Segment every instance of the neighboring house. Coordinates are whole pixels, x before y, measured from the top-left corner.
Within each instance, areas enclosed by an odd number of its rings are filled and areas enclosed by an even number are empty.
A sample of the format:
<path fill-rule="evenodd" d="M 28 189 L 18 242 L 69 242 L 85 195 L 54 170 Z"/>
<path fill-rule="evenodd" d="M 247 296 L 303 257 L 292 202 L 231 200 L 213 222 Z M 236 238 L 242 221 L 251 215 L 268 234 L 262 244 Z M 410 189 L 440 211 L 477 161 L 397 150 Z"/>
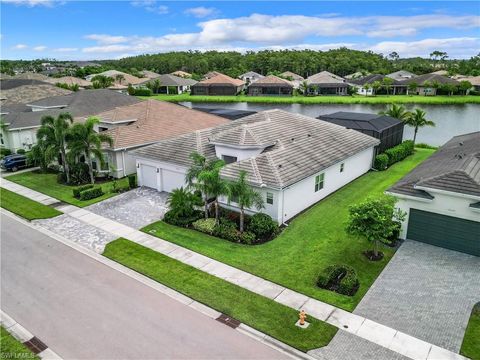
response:
<path fill-rule="evenodd" d="M 161 75 L 157 73 L 152 71 L 146 70 L 144 70 L 140 72 L 143 76 L 143 78 L 152 79 L 156 78 L 160 76 Z"/>
<path fill-rule="evenodd" d="M 388 74 L 386 76 L 393 79 L 393 80 L 400 81 L 406 80 L 408 79 L 415 78 L 417 75 L 408 71 L 402 70 Z"/>
<path fill-rule="evenodd" d="M 258 80 L 250 84 L 248 88 L 248 95 L 253 96 L 291 96 L 293 91 L 293 84 L 289 81 L 273 75 L 269 75 Z"/>
<path fill-rule="evenodd" d="M 256 111 L 246 110 L 230 109 L 218 108 L 214 108 L 194 107 L 195 110 L 204 112 L 222 117 L 226 119 L 232 120 L 236 120 L 242 118 L 246 116 L 251 115 L 256 113 Z"/>
<path fill-rule="evenodd" d="M 404 123 L 397 119 L 386 115 L 382 115 L 371 113 L 345 112 L 337 112 L 329 114 L 317 116 L 318 119 L 330 122 L 344 127 L 348 129 L 352 129 L 371 136 L 380 140 L 380 143 L 376 150 L 376 154 L 383 152 L 387 149 L 395 146 L 401 143 L 403 139 Z"/>
<path fill-rule="evenodd" d="M 348 85 L 343 78 L 340 77 L 327 71 L 323 71 L 307 78 L 308 90 L 308 94 L 313 95 L 348 95 Z"/>
<path fill-rule="evenodd" d="M 192 86 L 191 87 L 191 95 L 236 95 L 241 92 L 244 88 L 245 83 L 239 79 L 235 79 L 223 74 L 220 74 L 201 81 Z"/>
<path fill-rule="evenodd" d="M 347 75 L 344 78 L 348 80 L 352 80 L 361 78 L 365 76 L 369 75 L 369 73 L 365 71 L 366 72 L 357 71 L 357 72 Z"/>
<path fill-rule="evenodd" d="M 431 156 L 390 188 L 386 191 L 398 198 L 397 207 L 407 212 L 407 219 L 403 222 L 400 237 L 470 254 L 480 256 L 480 131 L 454 137 L 440 148 Z"/>
<path fill-rule="evenodd" d="M 249 71 L 239 76 L 238 78 L 244 81 L 247 86 L 252 83 L 260 79 L 264 78 L 264 76 L 255 72 L 251 71 Z"/>
<path fill-rule="evenodd" d="M 197 81 L 189 78 L 184 78 L 170 74 L 163 74 L 165 75 L 160 75 L 155 78 L 151 78 L 135 86 L 138 87 L 145 87 L 148 83 L 153 82 L 156 80 L 160 81 L 160 85 L 159 93 L 170 94 L 170 93 L 175 94 L 181 94 L 190 91 L 191 86 L 197 83 Z"/>
<path fill-rule="evenodd" d="M 383 84 L 384 79 L 389 77 L 384 75 L 378 74 L 371 74 L 364 77 L 358 79 L 350 80 L 349 83 L 357 88 L 357 94 L 367 96 L 375 95 L 374 91 L 371 87 L 372 83 L 377 82 Z M 407 90 L 407 86 L 401 82 L 396 80 L 392 79 L 392 83 L 390 87 L 389 93 L 395 95 L 402 94 L 406 94 Z M 368 83 L 370 86 L 366 86 Z"/>
<path fill-rule="evenodd" d="M 448 71 L 446 70 L 438 70 L 431 73 L 432 74 L 444 76 L 448 76 Z"/>
<path fill-rule="evenodd" d="M 36 80 L 45 81 L 51 78 L 47 76 L 39 73 L 27 72 L 23 72 L 25 73 L 20 73 L 15 75 L 13 78 L 18 79 L 23 79 Z"/>
<path fill-rule="evenodd" d="M 6 80 L 1 81 L 2 86 L 1 91 L 2 103 L 1 101 L 2 108 L 4 105 L 19 104 L 23 104 L 54 96 L 58 96 L 71 94 L 73 92 L 48 83 L 40 83 L 33 85 L 25 85 L 17 86 L 7 89 L 2 88 Z M 8 80 L 16 82 L 21 80 Z M 25 81 L 31 81 L 30 79 Z"/>
<path fill-rule="evenodd" d="M 51 78 L 47 80 L 49 83 L 54 84 L 60 83 L 61 84 L 66 84 L 70 86 L 77 85 L 81 88 L 87 88 L 92 87 L 92 83 L 89 81 L 79 78 L 71 76 L 63 76 L 65 77 L 55 78 Z"/>
<path fill-rule="evenodd" d="M 216 126 L 228 122 L 227 119 L 190 109 L 180 105 L 151 99 L 131 105 L 123 106 L 94 115 L 100 119 L 100 130 L 110 129 L 103 132 L 113 137 L 113 147 L 105 149 L 107 164 L 101 169 L 95 165 L 99 171 L 108 172 L 114 176 L 120 178 L 136 172 L 136 163 L 134 158 L 130 155 L 131 151 L 158 141 L 197 130 Z M 111 168 L 116 169 L 112 174 Z"/>
<path fill-rule="evenodd" d="M 179 70 L 171 73 L 172 75 L 181 77 L 186 78 L 191 78 L 192 76 L 193 75 L 189 73 L 184 71 Z"/>
<path fill-rule="evenodd" d="M 203 76 L 202 80 L 206 80 L 216 76 L 219 75 L 223 75 L 219 72 L 215 71 L 212 71 L 207 73 Z"/>
<path fill-rule="evenodd" d="M 15 106 L 6 106 L 8 113 L 2 116 L 3 120 L 7 125 L 4 138 L 5 146 L 14 151 L 21 149 L 29 150 L 36 142 L 36 133 L 41 124 L 41 118 L 47 115 L 55 117 L 62 113 L 69 112 L 73 117 L 81 119 L 116 107 L 141 102 L 137 98 L 122 94 L 106 89 L 100 89 L 96 90 L 83 90 L 73 93 L 70 92 L 66 95 L 52 97 L 24 104 L 18 104 Z M 52 86 L 58 89 L 63 90 L 54 86 Z M 3 105 L 2 112 L 4 112 Z"/>
<path fill-rule="evenodd" d="M 480 91 L 480 76 L 476 76 L 472 77 L 466 77 L 461 79 L 460 81 L 469 81 L 472 85 L 473 90 L 478 91 Z"/>
<path fill-rule="evenodd" d="M 436 85 L 440 86 L 444 84 L 449 84 L 457 86 L 459 85 L 459 82 L 455 80 L 445 76 L 434 73 L 420 75 L 414 78 L 403 81 L 401 83 L 407 85 L 407 94 L 412 94 L 412 90 L 408 90 L 408 85 L 412 83 L 417 84 L 417 88 L 413 93 L 418 95 L 431 96 L 436 95 L 437 91 Z"/>
<path fill-rule="evenodd" d="M 107 77 L 111 77 L 114 81 L 112 86 L 109 87 L 109 89 L 118 91 L 127 90 L 129 85 L 136 85 L 141 83 L 145 81 L 145 79 L 137 77 L 127 73 L 122 72 L 115 70 L 110 70 L 97 74 L 92 74 L 85 77 L 86 81 L 92 81 L 94 77 L 98 75 L 102 75 Z"/>
<path fill-rule="evenodd" d="M 266 110 L 214 128 L 200 130 L 166 140 L 137 150 L 132 153 L 136 160 L 139 185 L 153 188 L 162 191 L 170 192 L 185 185 L 185 173 L 191 164 L 190 153 L 197 151 L 209 159 L 222 159 L 227 163 L 221 171 L 222 178 L 229 180 L 237 179 L 241 170 L 247 171 L 247 180 L 262 196 L 265 201 L 265 208 L 262 212 L 269 214 L 276 222 L 283 223 L 317 202 L 368 171 L 371 166 L 375 147 L 379 144 L 378 140 L 364 134 L 333 124 L 302 115 L 279 110 Z M 236 202 L 229 203 L 225 197 L 220 197 L 222 206 L 238 210 Z M 248 209 L 248 213 L 256 213 L 257 209 Z"/>
<path fill-rule="evenodd" d="M 290 81 L 293 85 L 295 89 L 297 89 L 301 86 L 300 85 L 305 79 L 301 76 L 292 72 L 288 71 L 287 71 L 280 74 L 280 77 L 284 78 Z"/>

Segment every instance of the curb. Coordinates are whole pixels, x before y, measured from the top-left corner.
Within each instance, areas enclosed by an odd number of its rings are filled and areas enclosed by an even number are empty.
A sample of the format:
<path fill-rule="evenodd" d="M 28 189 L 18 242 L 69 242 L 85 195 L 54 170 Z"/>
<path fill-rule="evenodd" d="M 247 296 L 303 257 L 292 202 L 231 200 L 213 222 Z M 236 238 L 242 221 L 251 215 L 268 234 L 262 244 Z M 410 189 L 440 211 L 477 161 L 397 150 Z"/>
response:
<path fill-rule="evenodd" d="M 0 322 L 3 327 L 16 339 L 24 344 L 28 343 L 32 343 L 34 341 L 39 342 L 44 345 L 42 342 L 16 321 L 2 310 L 0 308 Z M 37 352 L 33 350 L 27 346 L 31 351 L 42 359 L 51 360 L 62 360 L 62 358 L 48 347 L 41 351 Z"/>
<path fill-rule="evenodd" d="M 195 310 L 211 319 L 215 320 L 222 314 L 216 310 L 182 294 L 179 292 L 141 274 L 118 263 L 66 239 L 59 235 L 54 233 L 49 230 L 37 225 L 33 224 L 2 208 L 1 207 L 0 213 L 16 220 L 29 227 L 34 229 L 91 258 L 147 286 Z M 241 323 L 235 330 L 275 349 L 295 359 L 312 360 L 318 360 L 311 356 L 298 350 L 255 329 L 247 325 Z M 52 352 L 56 357 L 45 357 L 45 359 L 62 359 Z M 2 325 L 3 323 L 3 311 L 2 314 Z"/>

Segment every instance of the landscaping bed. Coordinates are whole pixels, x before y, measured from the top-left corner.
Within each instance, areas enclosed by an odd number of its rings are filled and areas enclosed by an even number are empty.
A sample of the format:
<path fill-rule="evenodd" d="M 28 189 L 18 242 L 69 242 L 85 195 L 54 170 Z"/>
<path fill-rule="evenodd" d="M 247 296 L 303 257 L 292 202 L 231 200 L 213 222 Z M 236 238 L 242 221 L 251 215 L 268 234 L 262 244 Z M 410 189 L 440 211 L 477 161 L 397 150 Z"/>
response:
<path fill-rule="evenodd" d="M 101 187 L 104 195 L 86 200 L 81 200 L 74 197 L 73 190 L 77 188 L 76 186 L 57 183 L 57 174 L 53 173 L 41 173 L 37 171 L 32 171 L 8 176 L 7 179 L 14 182 L 62 201 L 79 207 L 84 207 L 117 195 L 113 190 L 114 184 L 118 187 L 128 187 L 128 178 L 124 178 L 117 180 L 109 180 L 96 184 L 96 187 Z"/>
<path fill-rule="evenodd" d="M 384 245 L 381 249 L 385 257 L 381 261 L 371 262 L 363 255 L 363 251 L 367 250 L 372 246 L 367 241 L 346 233 L 345 226 L 349 212 L 349 206 L 370 197 L 380 196 L 389 187 L 433 153 L 431 149 L 417 149 L 415 153 L 382 172 L 370 172 L 359 178 L 327 197 L 291 221 L 288 227 L 273 240 L 256 246 L 245 245 L 224 240 L 193 230 L 170 225 L 162 221 L 146 226 L 143 231 L 238 268 L 349 311 L 354 309 L 394 254 L 395 249 Z M 345 264 L 351 266 L 356 271 L 360 285 L 357 292 L 352 297 L 317 287 L 317 282 L 320 271 L 333 264 Z"/>
<path fill-rule="evenodd" d="M 460 352 L 460 354 L 465 356 L 473 360 L 480 360 L 480 303 L 477 303 L 474 307 L 471 314 L 464 337 Z"/>
<path fill-rule="evenodd" d="M 298 312 L 295 310 L 199 270 L 140 245 L 125 239 L 119 239 L 107 244 L 103 255 L 138 272 L 143 274 L 179 292 L 240 321 L 281 341 L 304 352 L 327 345 L 338 330 L 333 326 L 309 316 L 310 326 L 305 330 L 294 325 L 298 318 Z"/>
<path fill-rule="evenodd" d="M 32 352 L 22 343 L 16 339 L 2 326 L 0 329 L 0 351 L 1 349 L 0 355 L 1 359 L 41 359 Z"/>
<path fill-rule="evenodd" d="M 0 206 L 5 209 L 22 217 L 28 220 L 41 219 L 51 218 L 62 214 L 61 212 L 51 207 L 47 206 L 25 197 L 15 193 L 3 188 L 0 188 Z"/>

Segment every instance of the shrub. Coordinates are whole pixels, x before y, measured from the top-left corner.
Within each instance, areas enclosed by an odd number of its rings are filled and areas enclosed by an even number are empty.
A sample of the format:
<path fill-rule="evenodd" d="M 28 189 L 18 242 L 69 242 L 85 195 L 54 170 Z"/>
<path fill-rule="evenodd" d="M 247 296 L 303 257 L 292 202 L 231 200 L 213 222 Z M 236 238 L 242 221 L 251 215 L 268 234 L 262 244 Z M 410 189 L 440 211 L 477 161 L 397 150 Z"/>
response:
<path fill-rule="evenodd" d="M 139 88 L 137 89 L 135 89 L 135 95 L 138 96 L 152 96 L 152 94 L 153 94 L 151 89 Z"/>
<path fill-rule="evenodd" d="M 325 268 L 320 274 L 317 281 L 317 285 L 322 288 L 334 291 L 341 294 L 346 295 L 353 296 L 359 288 L 359 282 L 355 270 L 351 267 L 347 265 L 335 264 L 336 265 L 331 265 Z"/>
<path fill-rule="evenodd" d="M 252 233 L 256 235 L 257 239 L 265 240 L 273 237 L 277 234 L 279 229 L 278 225 L 269 215 L 262 213 L 258 213 L 251 216 L 248 226 L 247 230 Z"/>
<path fill-rule="evenodd" d="M 407 140 L 394 147 L 387 149 L 384 153 L 377 156 L 377 157 L 385 154 L 386 155 L 388 156 L 388 166 L 392 166 L 391 165 L 404 159 L 408 156 L 414 153 L 414 145 L 413 141 L 409 140 Z"/>
<path fill-rule="evenodd" d="M 6 148 L 0 148 L 0 156 L 4 156 L 11 155 L 12 153 L 12 151 L 10 149 Z"/>
<path fill-rule="evenodd" d="M 205 233 L 212 235 L 214 231 L 215 225 L 215 219 L 211 218 L 207 218 L 209 219 L 200 219 L 192 223 L 192 227 L 196 230 Z"/>
<path fill-rule="evenodd" d="M 80 198 L 80 193 L 85 190 L 93 188 L 94 186 L 93 184 L 89 184 L 87 185 L 81 186 L 73 189 L 72 191 L 75 198 Z"/>
<path fill-rule="evenodd" d="M 374 168 L 381 171 L 386 169 L 388 167 L 389 159 L 387 155 L 385 154 L 380 154 L 375 157 L 374 166 Z"/>
<path fill-rule="evenodd" d="M 25 155 L 26 154 L 26 150 L 22 149 L 18 149 L 16 153 L 21 155 Z"/>
<path fill-rule="evenodd" d="M 100 187 L 93 187 L 95 188 L 88 189 L 81 192 L 80 195 L 79 200 L 83 201 L 93 199 L 101 196 L 104 194 L 102 188 Z"/>
<path fill-rule="evenodd" d="M 90 182 L 89 168 L 87 164 L 83 163 L 76 163 L 71 165 L 70 166 L 70 183 L 78 185 L 83 184 Z"/>
<path fill-rule="evenodd" d="M 249 231 L 245 231 L 242 233 L 229 223 L 220 224 L 214 227 L 213 235 L 220 238 L 233 242 L 247 244 L 251 245 L 257 243 L 256 235 Z"/>
<path fill-rule="evenodd" d="M 57 183 L 61 184 L 65 184 L 66 182 L 66 177 L 65 173 L 61 172 L 60 171 L 57 175 Z"/>
<path fill-rule="evenodd" d="M 125 192 L 129 190 L 130 190 L 130 188 L 128 184 L 124 184 L 126 185 L 122 185 L 116 186 L 115 191 L 116 193 L 120 193 Z"/>
<path fill-rule="evenodd" d="M 129 188 L 132 189 L 136 187 L 136 176 L 133 174 L 128 176 L 128 180 Z"/>
<path fill-rule="evenodd" d="M 191 215 L 187 216 L 181 216 L 177 213 L 171 210 L 167 212 L 166 212 L 163 220 L 167 223 L 172 225 L 184 227 L 188 227 L 191 224 L 197 220 L 202 218 L 204 215 L 203 211 L 194 210 Z"/>
<path fill-rule="evenodd" d="M 438 147 L 424 143 L 417 143 L 419 144 L 415 144 L 416 149 L 417 148 L 432 149 L 434 150 L 438 148 Z"/>

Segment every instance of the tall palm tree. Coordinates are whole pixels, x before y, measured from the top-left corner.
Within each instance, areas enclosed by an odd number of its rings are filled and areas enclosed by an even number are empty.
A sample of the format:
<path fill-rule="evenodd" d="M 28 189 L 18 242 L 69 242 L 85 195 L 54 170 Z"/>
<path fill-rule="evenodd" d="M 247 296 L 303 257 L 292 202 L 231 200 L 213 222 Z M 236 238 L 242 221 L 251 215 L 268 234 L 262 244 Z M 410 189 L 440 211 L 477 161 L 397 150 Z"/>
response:
<path fill-rule="evenodd" d="M 92 161 L 92 154 L 99 160 L 101 165 L 103 166 L 105 162 L 102 150 L 102 144 L 107 144 L 112 147 L 113 142 L 112 138 L 107 134 L 103 133 L 97 133 L 94 129 L 95 125 L 99 123 L 99 119 L 95 117 L 90 117 L 83 123 L 77 123 L 72 126 L 68 139 L 68 147 L 72 156 L 84 155 L 89 169 L 90 180 L 93 185 L 94 179 Z"/>
<path fill-rule="evenodd" d="M 240 171 L 238 180 L 229 183 L 228 190 L 228 201 L 230 202 L 233 200 L 238 203 L 240 210 L 240 223 L 239 228 L 240 232 L 244 232 L 244 224 L 245 208 L 250 208 L 254 206 L 259 210 L 264 207 L 264 203 L 263 198 L 260 193 L 254 190 L 247 182 L 247 174 L 245 170 Z"/>
<path fill-rule="evenodd" d="M 306 80 L 305 80 L 300 83 L 299 88 L 303 95 L 306 96 L 308 93 L 308 84 Z"/>
<path fill-rule="evenodd" d="M 207 163 L 206 169 L 200 172 L 197 177 L 197 182 L 205 184 L 205 189 L 209 195 L 215 198 L 214 202 L 215 206 L 215 221 L 217 225 L 219 222 L 219 206 L 218 197 L 224 195 L 228 195 L 228 188 L 227 184 L 220 176 L 220 170 L 225 164 L 223 160 L 214 160 Z"/>
<path fill-rule="evenodd" d="M 427 126 L 435 126 L 434 122 L 426 119 L 425 116 L 426 116 L 426 112 L 420 109 L 415 109 L 404 121 L 405 124 L 414 128 L 414 132 L 413 143 L 415 144 L 417 133 L 419 128 Z"/>
<path fill-rule="evenodd" d="M 115 77 L 116 83 L 117 81 L 120 85 L 124 79 L 125 81 L 125 76 L 122 74 L 119 74 L 115 75 Z"/>
<path fill-rule="evenodd" d="M 73 122 L 72 116 L 68 113 L 62 113 L 56 118 L 49 116 L 45 116 L 41 118 L 41 125 L 37 132 L 37 138 L 39 141 L 43 141 L 46 147 L 46 151 L 50 154 L 56 154 L 60 153 L 63 168 L 68 184 L 70 180 L 69 168 L 66 157 L 66 139 L 70 126 Z"/>
<path fill-rule="evenodd" d="M 404 121 L 410 116 L 410 112 L 406 111 L 405 107 L 402 105 L 400 105 L 393 103 L 388 109 L 379 113 L 381 115 L 385 115 Z"/>

